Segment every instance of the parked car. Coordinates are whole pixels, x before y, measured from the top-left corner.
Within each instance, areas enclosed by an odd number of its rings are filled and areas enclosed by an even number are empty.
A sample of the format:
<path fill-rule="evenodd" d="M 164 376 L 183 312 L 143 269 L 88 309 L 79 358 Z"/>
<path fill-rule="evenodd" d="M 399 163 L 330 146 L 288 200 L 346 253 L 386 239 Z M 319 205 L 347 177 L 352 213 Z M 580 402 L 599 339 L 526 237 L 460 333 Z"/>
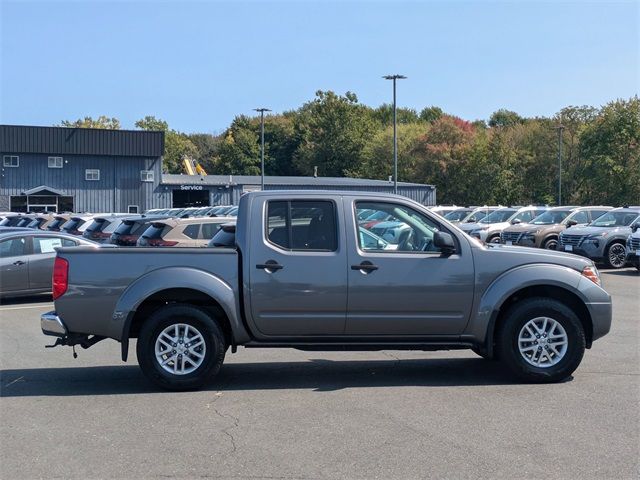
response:
<path fill-rule="evenodd" d="M 633 265 L 636 269 L 640 271 L 640 222 L 636 222 L 631 226 L 632 232 L 627 239 L 626 246 L 627 258 L 626 256 L 627 263 Z"/>
<path fill-rule="evenodd" d="M 120 342 L 123 361 L 128 358 L 129 340 L 135 337 L 138 362 L 147 377 L 161 387 L 176 390 L 200 388 L 218 373 L 228 347 L 288 347 L 306 350 L 472 349 L 488 359 L 495 356 L 524 381 L 551 382 L 567 378 L 579 365 L 586 348 L 609 331 L 612 317 L 611 298 L 601 287 L 598 271 L 591 260 L 560 252 L 481 244 L 421 205 L 401 196 L 355 192 L 261 191 L 242 195 L 236 230 L 236 248 L 191 249 L 187 254 L 175 249 L 113 249 L 60 248 L 54 269 L 54 310 L 41 316 L 42 333 L 58 337 L 54 345 L 91 345 L 108 337 Z M 383 210 L 410 226 L 409 240 L 397 250 L 384 250 L 361 243 L 356 219 L 359 209 Z"/>
<path fill-rule="evenodd" d="M 87 246 L 95 246 L 94 243 L 63 233 L 45 232 L 29 229 L 18 229 L 9 228 L 0 232 L 0 279 L 0 298 L 15 297 L 50 292 L 52 288 L 52 275 L 56 248 L 82 245 Z"/>
<path fill-rule="evenodd" d="M 49 214 L 37 214 L 27 226 L 28 228 L 33 229 L 44 229 L 47 223 L 53 220 L 53 215 Z"/>
<path fill-rule="evenodd" d="M 447 213 L 454 211 L 462 207 L 459 207 L 455 205 L 439 205 L 437 206 L 431 207 L 428 209 L 432 212 L 444 217 Z"/>
<path fill-rule="evenodd" d="M 466 223 L 476 223 L 500 207 L 501 206 L 484 206 L 482 207 L 475 207 L 463 208 L 449 212 L 443 217 L 453 224 Z"/>
<path fill-rule="evenodd" d="M 509 226 L 501 232 L 501 243 L 509 245 L 516 245 L 556 250 L 558 245 L 560 232 L 572 226 L 584 226 L 613 208 L 604 206 L 593 206 L 585 207 L 566 206 L 551 208 L 528 223 Z"/>
<path fill-rule="evenodd" d="M 598 262 L 602 261 L 610 268 L 623 268 L 626 264 L 626 250 L 625 246 L 628 236 L 632 233 L 631 226 L 640 220 L 640 206 L 614 208 L 583 227 L 573 227 L 560 233 L 560 250 L 584 256 Z"/>
<path fill-rule="evenodd" d="M 169 219 L 159 220 L 151 223 L 138 239 L 137 246 L 154 247 L 166 246 L 187 247 L 205 247 L 221 227 L 221 225 L 230 221 L 229 217 L 189 217 L 191 218 Z"/>
<path fill-rule="evenodd" d="M 123 219 L 141 218 L 141 215 L 134 216 L 122 213 L 114 213 L 116 214 L 100 215 L 94 217 L 84 230 L 82 236 L 88 240 L 94 241 L 100 243 L 107 243 L 112 234 L 121 223 Z"/>
<path fill-rule="evenodd" d="M 62 225 L 60 231 L 73 235 L 82 236 L 87 227 L 91 225 L 94 215 L 90 214 L 86 214 L 82 215 L 74 215 L 70 216 L 69 220 Z"/>
<path fill-rule="evenodd" d="M 548 209 L 548 207 L 534 206 L 527 206 L 525 207 L 509 207 L 499 208 L 476 223 L 460 224 L 459 227 L 468 234 L 486 243 L 500 243 L 500 235 L 503 230 L 512 225 L 523 223 L 527 223 Z"/>
<path fill-rule="evenodd" d="M 63 225 L 71 218 L 71 214 L 56 214 L 51 221 L 47 223 L 46 227 L 45 227 L 47 231 L 60 231 Z"/>
<path fill-rule="evenodd" d="M 155 221 L 163 220 L 168 217 L 163 215 L 155 216 L 138 215 L 133 217 L 125 217 L 113 232 L 110 237 L 108 243 L 120 246 L 136 246 L 138 240 L 141 234 Z"/>
<path fill-rule="evenodd" d="M 23 219 L 23 214 L 14 213 L 12 212 L 4 212 L 0 221 L 0 226 L 7 227 L 14 227 Z"/>
<path fill-rule="evenodd" d="M 22 227 L 27 228 L 30 223 L 36 218 L 36 214 L 25 214 L 20 216 L 20 220 L 14 225 L 17 227 Z"/>
<path fill-rule="evenodd" d="M 227 248 L 236 248 L 236 240 L 235 235 L 236 229 L 236 225 L 235 220 L 234 222 L 226 223 L 222 225 L 218 231 L 208 243 L 208 247 L 214 248 L 218 248 L 222 247 Z"/>

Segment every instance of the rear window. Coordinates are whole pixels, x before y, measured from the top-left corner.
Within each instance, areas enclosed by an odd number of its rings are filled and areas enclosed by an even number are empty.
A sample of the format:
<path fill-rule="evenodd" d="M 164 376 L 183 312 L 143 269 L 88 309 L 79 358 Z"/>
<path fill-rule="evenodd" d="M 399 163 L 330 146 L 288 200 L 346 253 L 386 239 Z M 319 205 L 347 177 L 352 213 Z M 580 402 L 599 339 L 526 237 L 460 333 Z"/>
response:
<path fill-rule="evenodd" d="M 49 224 L 48 229 L 50 229 L 51 230 L 60 228 L 60 226 L 67 221 L 63 218 L 56 218 Z"/>
<path fill-rule="evenodd" d="M 76 230 L 82 225 L 86 222 L 83 219 L 73 218 L 66 222 L 63 227 L 63 230 L 68 231 Z"/>
<path fill-rule="evenodd" d="M 135 221 L 127 221 L 125 220 L 116 228 L 115 233 L 121 235 L 129 235 L 134 227 Z"/>
<path fill-rule="evenodd" d="M 107 222 L 103 219 L 96 219 L 91 222 L 91 223 L 86 229 L 87 232 L 101 232 L 103 228 L 107 225 Z"/>
<path fill-rule="evenodd" d="M 144 232 L 142 236 L 148 239 L 160 239 L 169 232 L 173 228 L 165 224 L 159 223 L 154 223 L 149 226 Z"/>
<path fill-rule="evenodd" d="M 213 237 L 208 244 L 209 247 L 235 247 L 235 230 L 229 231 L 220 229 Z"/>

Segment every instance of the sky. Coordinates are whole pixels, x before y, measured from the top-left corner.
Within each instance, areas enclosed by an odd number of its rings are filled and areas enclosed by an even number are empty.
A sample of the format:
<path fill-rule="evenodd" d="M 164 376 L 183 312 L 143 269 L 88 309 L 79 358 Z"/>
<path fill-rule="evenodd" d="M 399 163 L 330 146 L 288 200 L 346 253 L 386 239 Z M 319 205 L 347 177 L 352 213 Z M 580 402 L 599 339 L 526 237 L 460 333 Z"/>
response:
<path fill-rule="evenodd" d="M 566 105 L 599 105 L 638 94 L 640 77 L 640 2 L 482 1 L 271 2 L 99 1 L 44 2 L 0 0 L 0 124 L 52 125 L 67 119 L 104 115 L 120 118 L 123 128 L 133 128 L 136 120 L 150 114 L 165 120 L 177 131 L 221 133 L 238 114 L 252 114 L 255 107 L 266 107 L 278 112 L 294 109 L 313 99 L 316 90 L 353 91 L 363 103 L 373 106 L 391 102 L 391 83 L 380 78 L 386 74 L 405 74 L 408 78 L 398 83 L 398 106 L 419 109 L 433 105 L 468 120 L 486 119 L 498 108 L 506 108 L 527 116 L 551 116 Z"/>

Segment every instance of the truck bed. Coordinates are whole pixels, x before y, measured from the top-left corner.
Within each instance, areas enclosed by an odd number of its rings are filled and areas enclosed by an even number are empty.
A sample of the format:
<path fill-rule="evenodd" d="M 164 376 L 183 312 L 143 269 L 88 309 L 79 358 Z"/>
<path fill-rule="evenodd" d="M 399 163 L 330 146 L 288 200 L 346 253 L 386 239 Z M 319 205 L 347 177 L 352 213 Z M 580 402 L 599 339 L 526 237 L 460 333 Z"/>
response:
<path fill-rule="evenodd" d="M 165 248 L 161 247 L 99 248 L 74 247 L 58 249 L 58 256 L 69 262 L 68 291 L 56 301 L 56 310 L 65 320 L 70 331 L 74 333 L 99 335 L 120 340 L 124 321 L 117 310 L 117 303 L 128 289 L 132 288 L 141 280 L 151 275 L 162 275 L 162 270 L 166 270 L 166 276 L 175 275 L 182 269 L 197 270 L 216 277 L 226 284 L 236 293 L 238 286 L 238 256 L 236 250 L 223 248 Z M 164 288 L 158 281 L 158 291 Z"/>

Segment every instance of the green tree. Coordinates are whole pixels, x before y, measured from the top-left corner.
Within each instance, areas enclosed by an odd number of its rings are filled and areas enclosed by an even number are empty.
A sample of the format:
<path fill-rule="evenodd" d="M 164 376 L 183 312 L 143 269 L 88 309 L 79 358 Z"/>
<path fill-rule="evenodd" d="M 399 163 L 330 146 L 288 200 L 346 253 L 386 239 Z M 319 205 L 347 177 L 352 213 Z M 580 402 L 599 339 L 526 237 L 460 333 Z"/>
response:
<path fill-rule="evenodd" d="M 86 117 L 73 121 L 64 120 L 57 126 L 76 128 L 110 129 L 121 129 L 120 122 L 117 118 L 113 117 L 101 116 L 96 119 L 89 116 L 84 116 Z"/>
<path fill-rule="evenodd" d="M 355 94 L 347 92 L 343 97 L 330 91 L 317 91 L 315 99 L 305 104 L 300 110 L 296 120 L 296 130 L 300 143 L 295 153 L 294 162 L 296 168 L 301 174 L 310 175 L 314 173 L 314 167 L 318 167 L 320 176 L 343 176 L 347 171 L 357 167 L 363 157 L 363 149 L 375 133 L 376 125 L 369 108 L 359 103 Z"/>
<path fill-rule="evenodd" d="M 517 125 L 523 123 L 524 119 L 519 115 L 515 112 L 504 109 L 499 109 L 491 115 L 488 124 L 491 127 L 509 127 Z"/>
<path fill-rule="evenodd" d="M 429 123 L 433 123 L 441 118 L 445 114 L 441 108 L 434 106 L 424 108 L 420 113 L 419 118 L 423 121 Z"/>
<path fill-rule="evenodd" d="M 259 138 L 252 124 L 252 119 L 243 115 L 235 118 L 230 126 L 224 134 L 219 148 L 219 152 L 214 162 L 216 171 L 222 174 L 245 175 L 260 175 L 260 153 Z"/>
<path fill-rule="evenodd" d="M 385 103 L 372 111 L 373 117 L 384 127 L 388 126 L 393 124 L 393 105 Z M 410 108 L 401 107 L 396 109 L 396 118 L 397 124 L 408 124 L 417 122 L 419 118 L 415 110 Z"/>
<path fill-rule="evenodd" d="M 193 158 L 210 174 L 219 173 L 215 171 L 215 159 L 219 154 L 220 146 L 223 140 L 222 135 L 218 136 L 206 133 L 196 133 L 188 135 L 188 139 L 193 143 L 197 150 L 197 155 Z"/>
<path fill-rule="evenodd" d="M 156 118 L 152 116 L 147 116 L 135 122 L 135 126 L 143 130 L 160 131 L 165 131 L 165 144 L 163 160 L 163 171 L 170 173 L 183 173 L 183 168 L 182 162 L 185 157 L 194 158 L 198 156 L 198 151 L 196 147 L 185 134 L 169 129 L 167 122 Z"/>

